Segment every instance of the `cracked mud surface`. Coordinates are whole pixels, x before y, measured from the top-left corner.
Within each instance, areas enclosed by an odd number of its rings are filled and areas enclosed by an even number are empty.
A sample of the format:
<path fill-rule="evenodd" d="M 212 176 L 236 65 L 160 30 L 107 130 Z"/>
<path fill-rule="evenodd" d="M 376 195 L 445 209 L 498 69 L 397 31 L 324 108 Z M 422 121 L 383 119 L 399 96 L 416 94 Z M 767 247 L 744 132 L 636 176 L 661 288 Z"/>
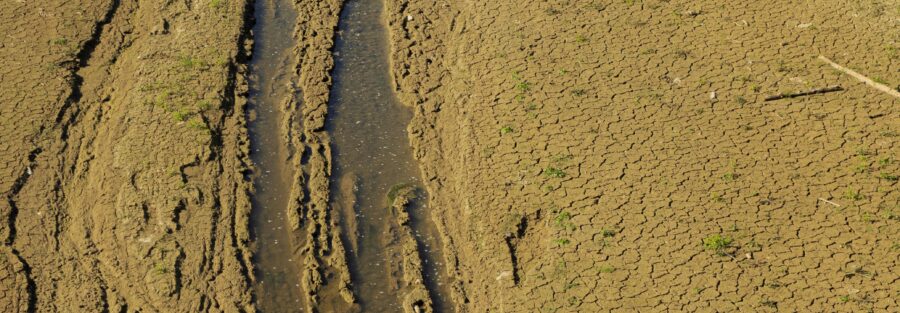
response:
<path fill-rule="evenodd" d="M 714 4 L 686 1 L 547 1 L 525 4 L 508 1 L 457 3 L 446 1 L 436 5 L 407 2 L 394 7 L 396 77 L 407 102 L 418 104 L 415 145 L 450 249 L 459 283 L 456 303 L 471 312 L 714 311 L 889 311 L 900 305 L 897 170 L 898 105 L 900 100 L 871 89 L 815 59 L 820 54 L 894 87 L 898 82 L 898 4 L 891 1 L 790 1 Z M 847 91 L 764 103 L 764 96 L 839 84 Z M 703 239 L 717 234 L 730 243 L 712 251 L 703 248 Z"/>
<path fill-rule="evenodd" d="M 429 1 L 387 0 L 385 6 L 391 45 L 392 74 L 398 98 L 416 112 L 408 130 L 443 246 L 452 306 L 457 312 L 756 311 L 891 312 L 900 306 L 900 197 L 897 190 L 900 100 L 868 87 L 816 59 L 820 54 L 894 89 L 900 85 L 900 4 L 893 0 L 728 2 L 670 1 Z M 246 114 L 247 68 L 252 38 L 252 1 L 4 0 L 0 6 L 0 232 L 0 312 L 255 312 L 249 227 L 251 187 Z M 298 14 L 288 96 L 283 131 L 294 168 L 288 212 L 306 311 L 337 312 L 353 310 L 355 297 L 335 212 L 328 208 L 332 142 L 324 128 L 328 110 L 334 36 L 343 1 L 293 1 Z M 839 85 L 844 91 L 766 102 L 767 96 Z"/>

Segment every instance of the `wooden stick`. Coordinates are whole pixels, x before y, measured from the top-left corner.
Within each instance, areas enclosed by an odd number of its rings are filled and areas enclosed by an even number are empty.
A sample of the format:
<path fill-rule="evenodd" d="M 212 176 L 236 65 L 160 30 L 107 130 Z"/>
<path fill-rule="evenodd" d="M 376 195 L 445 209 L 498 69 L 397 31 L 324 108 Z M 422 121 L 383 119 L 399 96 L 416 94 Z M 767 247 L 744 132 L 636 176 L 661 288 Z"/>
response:
<path fill-rule="evenodd" d="M 833 205 L 837 207 L 840 207 L 840 205 L 836 203 L 822 198 L 818 198 L 818 200 L 820 200 L 829 204 Z"/>
<path fill-rule="evenodd" d="M 828 64 L 838 70 L 849 75 L 866 84 L 878 90 L 888 94 L 895 97 L 900 98 L 900 92 L 882 84 L 876 82 L 850 69 L 844 67 L 835 63 L 829 59 L 824 56 L 820 55 L 818 58 L 822 61 Z"/>
<path fill-rule="evenodd" d="M 829 87 L 815 89 L 807 91 L 802 91 L 794 93 L 786 93 L 778 95 L 770 96 L 764 99 L 766 101 L 771 101 L 783 99 L 788 98 L 793 98 L 803 96 L 833 92 L 845 90 L 839 86 L 831 86 Z"/>

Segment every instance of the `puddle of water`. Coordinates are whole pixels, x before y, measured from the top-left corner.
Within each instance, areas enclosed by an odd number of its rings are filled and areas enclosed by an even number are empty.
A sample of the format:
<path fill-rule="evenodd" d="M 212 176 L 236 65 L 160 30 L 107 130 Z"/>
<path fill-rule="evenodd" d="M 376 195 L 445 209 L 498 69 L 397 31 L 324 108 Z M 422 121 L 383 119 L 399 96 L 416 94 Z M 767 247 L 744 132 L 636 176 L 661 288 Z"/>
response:
<path fill-rule="evenodd" d="M 390 74 L 388 34 L 383 16 L 384 4 L 379 0 L 348 0 L 342 10 L 334 51 L 335 61 L 327 127 L 332 139 L 332 207 L 341 207 L 343 236 L 348 252 L 355 291 L 364 312 L 400 312 L 398 294 L 389 269 L 390 262 L 400 262 L 388 258 L 385 253 L 387 230 L 392 219 L 387 207 L 387 192 L 396 184 L 412 183 L 421 189 L 420 174 L 408 141 L 407 127 L 412 117 L 412 111 L 401 104 L 394 94 Z M 411 221 L 425 269 L 426 286 L 430 292 L 437 312 L 450 312 L 443 301 L 447 285 L 440 283 L 443 270 L 437 236 L 428 214 L 425 194 L 420 192 L 419 202 L 409 208 Z"/>
<path fill-rule="evenodd" d="M 290 57 L 294 42 L 292 35 L 297 16 L 296 10 L 290 0 L 260 0 L 255 2 L 255 15 L 253 56 L 250 65 L 250 83 L 249 106 L 251 118 L 249 127 L 251 158 L 257 168 L 254 177 L 255 192 L 252 198 L 251 228 L 257 250 L 254 256 L 257 284 L 255 288 L 257 298 L 256 303 L 260 312 L 302 312 L 299 264 L 292 252 L 291 232 L 286 215 L 293 171 L 288 161 L 287 143 L 281 128 L 284 118 L 280 104 L 293 92 L 287 83 L 292 66 Z"/>

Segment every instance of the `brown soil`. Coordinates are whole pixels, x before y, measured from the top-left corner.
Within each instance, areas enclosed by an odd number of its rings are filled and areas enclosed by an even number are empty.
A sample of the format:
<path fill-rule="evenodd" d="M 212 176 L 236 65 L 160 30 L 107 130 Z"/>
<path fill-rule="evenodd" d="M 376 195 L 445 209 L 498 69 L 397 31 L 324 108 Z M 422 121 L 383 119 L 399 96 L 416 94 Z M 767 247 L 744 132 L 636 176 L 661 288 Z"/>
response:
<path fill-rule="evenodd" d="M 409 135 L 424 178 L 451 285 L 449 299 L 456 312 L 752 311 L 891 312 L 900 306 L 900 196 L 897 189 L 900 100 L 871 88 L 817 60 L 819 54 L 891 87 L 900 86 L 900 5 L 892 0 L 711 2 L 689 1 L 386 1 L 394 82 L 400 100 L 415 110 Z M 0 5 L 0 190 L 0 312 L 253 312 L 255 295 L 249 222 L 251 189 L 246 112 L 253 8 L 250 0 L 122 1 L 7 1 Z M 341 209 L 330 208 L 331 140 L 325 129 L 333 64 L 332 51 L 342 0 L 295 1 L 298 17 L 291 81 L 296 92 L 286 93 L 284 131 L 294 168 L 289 214 L 307 312 L 354 311 L 356 301 L 342 236 L 355 233 L 341 228 Z M 395 202 L 392 254 L 398 255 L 402 304 L 431 307 L 403 205 Z M 766 96 L 839 85 L 846 91 L 765 102 Z"/>
<path fill-rule="evenodd" d="M 160 311 L 239 311 L 252 309 L 249 291 L 249 252 L 247 248 L 248 185 L 241 174 L 246 168 L 246 129 L 243 119 L 245 43 L 248 22 L 245 3 L 231 0 L 215 7 L 202 2 L 116 1 L 6 1 L 0 9 L 4 39 L 0 51 L 4 71 L 0 89 L 2 96 L 2 172 L 0 186 L 6 198 L 0 206 L 3 238 L 2 310 L 7 312 Z"/>

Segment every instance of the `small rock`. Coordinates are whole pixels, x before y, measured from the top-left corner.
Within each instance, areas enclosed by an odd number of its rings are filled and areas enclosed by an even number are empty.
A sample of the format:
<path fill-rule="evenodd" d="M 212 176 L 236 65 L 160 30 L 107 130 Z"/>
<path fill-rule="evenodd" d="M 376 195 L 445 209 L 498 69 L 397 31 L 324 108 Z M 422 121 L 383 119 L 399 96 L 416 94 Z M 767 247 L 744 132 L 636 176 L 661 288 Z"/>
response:
<path fill-rule="evenodd" d="M 409 15 L 406 17 L 407 21 L 412 21 L 413 19 L 412 15 Z"/>
<path fill-rule="evenodd" d="M 802 23 L 804 24 L 800 24 L 796 27 L 799 28 L 801 28 L 802 29 L 811 27 L 813 25 L 810 23 Z"/>
<path fill-rule="evenodd" d="M 714 91 L 710 93 L 710 100 L 716 100 L 717 96 L 717 95 L 715 91 Z"/>

